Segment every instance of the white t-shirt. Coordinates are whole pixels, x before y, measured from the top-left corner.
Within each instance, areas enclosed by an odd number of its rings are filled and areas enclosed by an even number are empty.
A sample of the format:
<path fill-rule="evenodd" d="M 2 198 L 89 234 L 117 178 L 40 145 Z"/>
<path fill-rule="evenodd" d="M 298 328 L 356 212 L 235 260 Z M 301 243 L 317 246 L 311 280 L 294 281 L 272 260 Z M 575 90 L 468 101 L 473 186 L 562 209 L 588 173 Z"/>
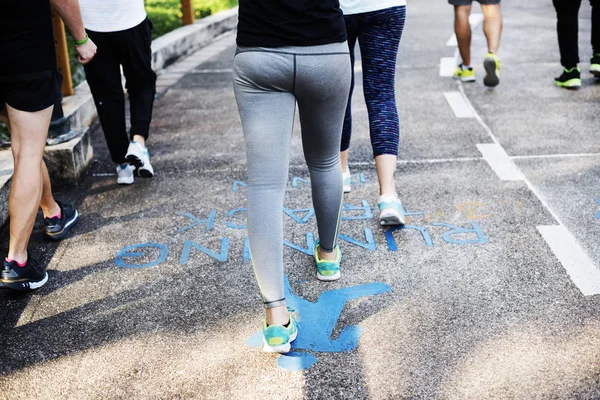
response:
<path fill-rule="evenodd" d="M 398 6 L 406 6 L 406 0 L 340 0 L 340 6 L 345 15 L 349 15 L 354 14 L 363 13 L 381 10 L 387 8 Z"/>
<path fill-rule="evenodd" d="M 144 0 L 79 0 L 83 22 L 86 29 L 98 32 L 115 32 L 129 29 L 138 25 L 145 20 L 147 15 L 144 6 Z"/>

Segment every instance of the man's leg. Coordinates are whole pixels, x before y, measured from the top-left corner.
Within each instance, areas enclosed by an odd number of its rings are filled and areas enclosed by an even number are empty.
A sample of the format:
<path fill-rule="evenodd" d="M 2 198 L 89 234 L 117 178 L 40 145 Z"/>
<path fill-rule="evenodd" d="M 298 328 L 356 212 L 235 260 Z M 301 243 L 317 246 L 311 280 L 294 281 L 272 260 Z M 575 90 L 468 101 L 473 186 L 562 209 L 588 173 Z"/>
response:
<path fill-rule="evenodd" d="M 489 53 L 497 53 L 499 47 L 503 24 L 500 4 L 481 4 L 481 8 L 484 16 L 483 30 L 486 37 Z"/>
<path fill-rule="evenodd" d="M 454 7 L 455 15 L 455 22 L 454 26 L 458 44 L 459 51 L 462 59 L 462 64 L 466 66 L 471 66 L 471 60 L 470 48 L 471 44 L 471 30 L 469 21 L 469 17 L 471 10 L 471 5 L 460 5 Z"/>
<path fill-rule="evenodd" d="M 552 0 L 557 14 L 557 30 L 560 54 L 561 54 L 561 63 L 564 68 L 569 69 L 575 68 L 579 62 L 578 45 L 578 15 L 581 3 L 581 0 Z"/>
<path fill-rule="evenodd" d="M 151 22 L 147 19 L 138 26 L 123 32 L 120 61 L 126 78 L 130 104 L 131 116 L 131 138 L 144 144 L 148 136 L 152 116 L 153 104 L 156 88 L 156 75 L 151 66 L 151 35 L 152 29 Z"/>
<path fill-rule="evenodd" d="M 14 171 L 9 199 L 10 231 L 10 237 L 8 258 L 23 264 L 27 259 L 27 248 L 42 195 L 44 184 L 43 171 L 45 167 L 43 163 L 43 156 L 48 129 L 52 113 L 53 105 L 39 112 L 26 112 L 17 110 L 7 105 L 11 135 L 12 149 L 14 160 Z M 49 200 L 45 206 L 49 206 Z"/>
<path fill-rule="evenodd" d="M 591 42 L 594 54 L 600 54 L 600 0 L 589 0 L 592 7 L 592 25 Z"/>

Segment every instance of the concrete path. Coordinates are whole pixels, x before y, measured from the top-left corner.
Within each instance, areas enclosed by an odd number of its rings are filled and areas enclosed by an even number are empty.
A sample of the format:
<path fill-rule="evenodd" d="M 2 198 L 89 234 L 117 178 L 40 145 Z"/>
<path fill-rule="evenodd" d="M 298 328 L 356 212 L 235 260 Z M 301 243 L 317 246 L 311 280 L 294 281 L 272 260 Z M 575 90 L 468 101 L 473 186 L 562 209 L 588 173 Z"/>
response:
<path fill-rule="evenodd" d="M 244 399 L 385 399 L 414 398 L 465 399 L 600 398 L 600 177 L 599 84 L 584 72 L 584 88 L 574 92 L 553 87 L 553 77 L 559 74 L 554 11 L 549 1 L 507 2 L 504 8 L 505 28 L 500 55 L 502 60 L 501 86 L 491 92 L 482 86 L 485 43 L 480 27 L 475 30 L 473 48 L 479 82 L 462 86 L 444 75 L 443 58 L 452 57 L 452 8 L 441 2 L 411 0 L 398 63 L 397 94 L 402 123 L 402 148 L 397 179 L 410 221 L 402 230 L 384 230 L 377 224 L 377 187 L 368 135 L 367 116 L 359 80 L 355 99 L 355 132 L 350 153 L 355 180 L 353 192 L 345 197 L 342 245 L 344 253 L 342 280 L 332 283 L 317 282 L 310 251 L 316 230 L 298 129 L 295 134 L 285 213 L 287 251 L 285 257 L 290 302 L 300 312 L 302 329 L 294 354 L 279 358 L 253 347 L 262 317 L 260 298 L 245 250 L 245 152 L 231 85 L 231 61 L 235 48 L 233 35 L 225 35 L 186 65 L 193 70 L 165 84 L 156 108 L 151 146 L 157 177 L 119 188 L 99 128 L 95 134 L 96 161 L 80 186 L 59 193 L 59 198 L 76 202 L 83 217 L 72 237 L 58 245 L 41 243 L 41 226 L 37 226 L 33 241 L 48 264 L 50 283 L 34 294 L 20 295 L 0 290 L 0 399 L 133 399 L 239 398 Z M 581 14 L 581 67 L 585 71 L 590 57 L 590 7 L 584 3 Z"/>

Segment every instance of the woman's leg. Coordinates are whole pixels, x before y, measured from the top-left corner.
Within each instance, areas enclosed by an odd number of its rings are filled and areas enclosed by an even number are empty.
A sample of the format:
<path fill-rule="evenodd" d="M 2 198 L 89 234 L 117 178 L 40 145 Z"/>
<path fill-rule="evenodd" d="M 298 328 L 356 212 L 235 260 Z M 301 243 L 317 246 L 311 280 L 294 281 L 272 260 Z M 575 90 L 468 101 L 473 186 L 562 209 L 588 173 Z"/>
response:
<path fill-rule="evenodd" d="M 351 83 L 348 101 L 344 119 L 341 144 L 341 155 L 340 153 L 342 168 L 344 173 L 349 173 L 348 162 L 349 149 L 351 137 L 352 125 L 352 113 L 351 109 L 352 97 L 354 86 L 354 81 L 355 47 L 357 39 L 357 28 L 359 20 L 359 17 L 351 15 L 344 17 L 346 25 L 351 64 Z"/>
<path fill-rule="evenodd" d="M 328 260 L 335 259 L 337 255 L 332 251 L 336 248 L 342 198 L 342 171 L 340 163 L 339 147 L 345 111 L 347 104 L 351 78 L 350 56 L 346 54 L 308 55 L 297 56 L 296 95 L 299 107 L 304 153 L 310 171 L 313 202 L 318 225 L 320 244 L 320 257 Z M 322 51 L 330 53 L 339 52 L 340 45 L 335 44 L 327 46 L 318 46 Z"/>
<path fill-rule="evenodd" d="M 363 70 L 363 85 L 369 116 L 371 141 L 376 162 L 381 194 L 396 195 L 394 178 L 400 131 L 398 115 L 395 98 L 395 77 L 397 53 L 405 21 L 405 6 L 389 8 L 378 12 L 369 13 L 369 23 L 358 33 L 358 38 L 362 56 Z"/>
<path fill-rule="evenodd" d="M 291 92 L 293 79 L 293 55 L 257 52 L 242 52 L 234 58 L 234 89 L 246 143 L 248 174 L 248 235 L 252 261 L 256 277 L 267 311 L 267 324 L 274 325 L 287 324 L 289 316 L 287 311 L 284 290 L 283 267 L 283 218 L 282 213 L 285 189 L 288 181 L 289 151 L 295 111 L 295 98 Z"/>

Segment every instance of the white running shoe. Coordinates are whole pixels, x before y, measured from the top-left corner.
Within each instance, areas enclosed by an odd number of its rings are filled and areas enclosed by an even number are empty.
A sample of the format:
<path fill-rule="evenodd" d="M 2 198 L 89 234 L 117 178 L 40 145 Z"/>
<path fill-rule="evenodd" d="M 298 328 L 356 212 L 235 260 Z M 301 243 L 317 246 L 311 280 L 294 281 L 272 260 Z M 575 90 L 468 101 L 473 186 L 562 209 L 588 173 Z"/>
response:
<path fill-rule="evenodd" d="M 134 176 L 135 166 L 125 163 L 117 166 L 117 183 L 121 185 L 130 185 L 134 183 Z"/>
<path fill-rule="evenodd" d="M 125 158 L 128 163 L 136 167 L 138 176 L 144 178 L 149 178 L 153 177 L 154 173 L 153 167 L 150 163 L 150 155 L 148 149 L 140 144 L 134 141 L 133 140 L 130 144 Z"/>
<path fill-rule="evenodd" d="M 378 206 L 380 210 L 380 224 L 384 226 L 395 225 L 405 225 L 405 219 L 403 213 L 403 207 L 401 202 L 396 195 L 383 195 L 379 197 Z"/>
<path fill-rule="evenodd" d="M 351 191 L 351 174 L 349 170 L 347 170 L 347 171 L 343 173 L 343 192 L 346 193 L 350 193 Z"/>

